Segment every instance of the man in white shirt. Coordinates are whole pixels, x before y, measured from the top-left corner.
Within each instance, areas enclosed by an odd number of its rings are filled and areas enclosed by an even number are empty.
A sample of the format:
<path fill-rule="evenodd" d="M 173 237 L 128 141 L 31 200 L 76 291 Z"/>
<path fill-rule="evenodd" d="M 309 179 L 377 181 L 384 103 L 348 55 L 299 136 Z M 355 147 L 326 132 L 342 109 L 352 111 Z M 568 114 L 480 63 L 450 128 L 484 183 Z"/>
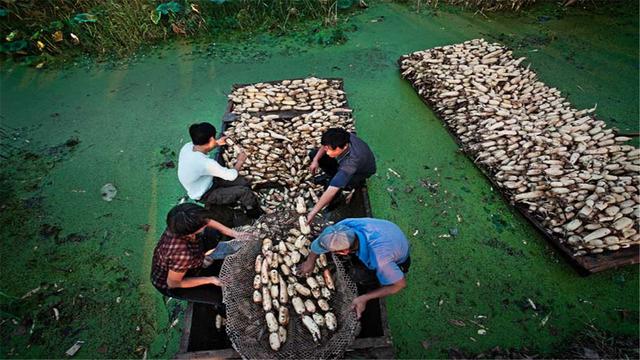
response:
<path fill-rule="evenodd" d="M 243 152 L 239 155 L 234 168 L 226 168 L 213 159 L 209 158 L 208 154 L 217 147 L 225 144 L 225 137 L 215 140 L 216 130 L 212 124 L 204 122 L 191 125 L 189 131 L 192 142 L 185 144 L 180 151 L 178 163 L 178 177 L 181 184 L 187 191 L 189 197 L 204 204 L 208 207 L 215 205 L 232 205 L 239 202 L 250 217 L 257 217 L 261 212 L 256 196 L 252 191 L 248 181 L 237 174 L 248 156 Z"/>

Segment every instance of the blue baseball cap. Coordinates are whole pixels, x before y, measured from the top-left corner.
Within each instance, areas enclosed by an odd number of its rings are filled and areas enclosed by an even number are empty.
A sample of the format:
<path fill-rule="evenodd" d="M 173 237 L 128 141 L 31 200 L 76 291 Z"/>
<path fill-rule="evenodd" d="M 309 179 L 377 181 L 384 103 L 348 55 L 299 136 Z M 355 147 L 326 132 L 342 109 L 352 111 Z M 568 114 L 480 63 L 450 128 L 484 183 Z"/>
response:
<path fill-rule="evenodd" d="M 311 243 L 310 250 L 314 253 L 319 255 L 324 253 L 349 249 L 354 243 L 356 236 L 355 232 L 349 227 L 339 224 L 326 227 L 318 237 Z"/>

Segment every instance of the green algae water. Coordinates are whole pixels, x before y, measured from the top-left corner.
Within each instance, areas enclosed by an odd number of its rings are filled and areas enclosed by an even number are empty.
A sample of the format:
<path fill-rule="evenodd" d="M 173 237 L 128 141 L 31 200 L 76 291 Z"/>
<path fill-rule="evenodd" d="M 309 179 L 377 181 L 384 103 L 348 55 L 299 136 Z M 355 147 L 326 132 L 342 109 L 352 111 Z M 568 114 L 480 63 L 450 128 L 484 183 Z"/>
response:
<path fill-rule="evenodd" d="M 411 240 L 413 263 L 406 290 L 388 299 L 389 322 L 398 358 L 447 357 L 451 348 L 475 355 L 495 347 L 531 350 L 540 354 L 554 354 L 591 326 L 618 336 L 638 335 L 639 282 L 637 265 L 581 278 L 527 221 L 510 209 L 468 158 L 461 154 L 439 120 L 400 76 L 395 62 L 402 54 L 480 37 L 512 46 L 517 56 L 526 56 L 542 81 L 561 90 L 578 109 L 597 105 L 596 115 L 623 133 L 638 133 L 638 5 L 629 3 L 603 13 L 541 5 L 520 15 L 500 14 L 480 15 L 453 8 L 416 13 L 403 5 L 377 3 L 348 21 L 356 28 L 343 46 L 318 47 L 288 38 L 263 37 L 240 45 L 176 43 L 142 57 L 137 62 L 113 68 L 102 65 L 43 71 L 6 65 L 1 72 L 0 129 L 3 133 L 1 241 L 0 306 L 1 357 L 8 358 L 59 358 L 77 340 L 86 341 L 76 356 L 98 358 L 172 357 L 178 348 L 184 304 L 171 299 L 167 304 L 148 282 L 151 254 L 164 225 L 165 214 L 184 194 L 170 161 L 177 161 L 175 153 L 188 138 L 187 125 L 198 120 L 219 123 L 226 106 L 226 97 L 233 84 L 311 76 L 342 77 L 359 133 L 376 153 L 379 172 L 371 179 L 369 191 L 374 215 L 398 223 Z M 102 201 L 99 189 L 110 182 L 119 190 L 113 202 Z"/>

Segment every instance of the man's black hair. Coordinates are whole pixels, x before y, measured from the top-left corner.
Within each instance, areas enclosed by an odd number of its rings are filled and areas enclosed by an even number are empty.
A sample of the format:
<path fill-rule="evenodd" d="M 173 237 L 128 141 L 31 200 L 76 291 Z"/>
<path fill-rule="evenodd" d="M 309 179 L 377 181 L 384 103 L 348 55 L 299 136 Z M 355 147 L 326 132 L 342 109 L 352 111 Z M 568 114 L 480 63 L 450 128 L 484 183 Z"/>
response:
<path fill-rule="evenodd" d="M 167 215 L 167 226 L 170 232 L 177 236 L 184 236 L 192 234 L 207 224 L 208 220 L 208 212 L 205 208 L 193 203 L 183 203 L 172 208 Z"/>
<path fill-rule="evenodd" d="M 321 138 L 321 144 L 327 146 L 331 147 L 332 149 L 345 147 L 349 142 L 350 138 L 350 134 L 345 129 L 341 128 L 331 128 L 324 132 Z"/>
<path fill-rule="evenodd" d="M 194 145 L 202 145 L 207 144 L 212 137 L 215 138 L 216 134 L 216 128 L 212 124 L 205 122 L 201 123 L 192 124 L 189 128 L 189 133 L 191 138 Z"/>

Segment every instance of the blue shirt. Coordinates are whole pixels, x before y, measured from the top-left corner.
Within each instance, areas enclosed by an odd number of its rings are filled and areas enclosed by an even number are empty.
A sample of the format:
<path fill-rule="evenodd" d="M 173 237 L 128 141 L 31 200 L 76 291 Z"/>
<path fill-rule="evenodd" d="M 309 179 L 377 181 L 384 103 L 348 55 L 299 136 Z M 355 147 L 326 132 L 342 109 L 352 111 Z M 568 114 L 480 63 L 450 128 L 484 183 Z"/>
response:
<path fill-rule="evenodd" d="M 409 244 L 407 239 L 401 229 L 395 224 L 389 221 L 385 220 L 370 218 L 349 218 L 341 221 L 337 224 L 345 225 L 354 230 L 357 235 L 359 242 L 359 247 L 357 251 L 357 256 L 369 269 L 374 270 L 381 285 L 390 285 L 396 283 L 404 278 L 404 274 L 398 265 L 406 261 L 409 255 Z"/>
<path fill-rule="evenodd" d="M 376 168 L 375 157 L 367 144 L 352 133 L 350 133 L 349 148 L 336 159 L 338 163 L 338 171 L 331 181 L 330 186 L 341 188 L 343 188 L 347 186 L 354 175 L 360 175 L 364 178 L 368 178 L 376 172 Z"/>

